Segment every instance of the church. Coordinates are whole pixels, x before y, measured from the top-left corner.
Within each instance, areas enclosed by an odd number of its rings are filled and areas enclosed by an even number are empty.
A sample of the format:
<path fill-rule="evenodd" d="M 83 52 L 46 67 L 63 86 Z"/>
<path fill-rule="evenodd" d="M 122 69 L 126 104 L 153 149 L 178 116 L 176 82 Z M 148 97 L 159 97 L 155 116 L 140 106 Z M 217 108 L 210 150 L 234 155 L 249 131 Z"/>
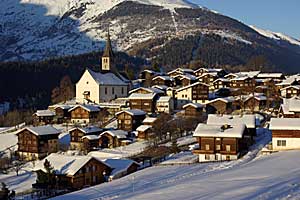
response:
<path fill-rule="evenodd" d="M 108 102 L 117 98 L 123 97 L 127 97 L 130 85 L 130 81 L 123 77 L 116 69 L 114 61 L 115 61 L 113 52 L 109 33 L 108 33 L 106 45 L 102 58 L 102 66 L 100 72 L 95 72 L 90 69 L 86 69 L 79 81 L 76 84 L 76 101 L 82 103 L 86 102 L 90 102 L 99 103 Z"/>

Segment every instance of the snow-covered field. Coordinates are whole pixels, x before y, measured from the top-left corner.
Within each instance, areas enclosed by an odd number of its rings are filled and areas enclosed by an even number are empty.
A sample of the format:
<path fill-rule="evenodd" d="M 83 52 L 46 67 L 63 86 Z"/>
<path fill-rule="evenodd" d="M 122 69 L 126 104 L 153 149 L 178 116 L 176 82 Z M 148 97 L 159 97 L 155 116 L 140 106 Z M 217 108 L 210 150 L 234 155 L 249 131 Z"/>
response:
<path fill-rule="evenodd" d="M 14 132 L 10 133 L 6 133 L 0 134 L 0 152 L 3 151 L 12 146 L 15 146 L 17 143 L 17 137 Z"/>
<path fill-rule="evenodd" d="M 112 182 L 103 184 L 65 195 L 54 198 L 55 199 L 71 200 L 82 199 L 137 199 L 141 200 L 146 199 L 224 199 L 300 199 L 300 166 L 299 151 L 291 151 L 278 153 L 267 156 L 261 156 L 245 163 L 241 162 L 238 164 L 234 161 L 226 163 L 219 163 L 199 164 L 184 166 L 158 166 L 149 168 Z"/>

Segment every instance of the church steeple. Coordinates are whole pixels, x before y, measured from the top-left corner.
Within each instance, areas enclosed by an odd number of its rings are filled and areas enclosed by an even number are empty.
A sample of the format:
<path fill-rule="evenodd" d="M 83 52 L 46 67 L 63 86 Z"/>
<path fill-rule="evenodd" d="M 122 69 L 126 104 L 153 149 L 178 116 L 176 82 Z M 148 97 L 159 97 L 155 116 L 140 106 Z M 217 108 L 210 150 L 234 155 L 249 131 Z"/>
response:
<path fill-rule="evenodd" d="M 113 62 L 114 54 L 112 48 L 110 37 L 109 29 L 108 27 L 108 31 L 106 44 L 104 52 L 102 58 L 102 71 L 111 71 L 111 70 L 113 66 Z"/>

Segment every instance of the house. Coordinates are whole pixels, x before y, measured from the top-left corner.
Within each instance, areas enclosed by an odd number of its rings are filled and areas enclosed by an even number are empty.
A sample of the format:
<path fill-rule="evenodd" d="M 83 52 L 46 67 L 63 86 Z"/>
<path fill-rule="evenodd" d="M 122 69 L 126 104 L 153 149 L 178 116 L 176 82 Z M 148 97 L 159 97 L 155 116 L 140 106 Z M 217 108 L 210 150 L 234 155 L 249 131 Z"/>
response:
<path fill-rule="evenodd" d="M 142 139 L 146 140 L 150 138 L 151 138 L 151 137 L 154 133 L 153 134 L 152 126 L 150 125 L 140 125 L 136 130 L 138 133 L 137 137 L 138 139 Z"/>
<path fill-rule="evenodd" d="M 167 96 L 163 96 L 159 97 L 159 98 L 156 103 L 156 108 L 159 113 L 165 112 L 166 113 L 172 113 L 174 109 L 174 102 L 172 98 L 173 97 Z"/>
<path fill-rule="evenodd" d="M 203 116 L 203 112 L 204 106 L 203 104 L 195 103 L 189 103 L 183 106 L 184 112 L 184 116 L 189 117 L 194 117 L 196 118 L 201 117 Z"/>
<path fill-rule="evenodd" d="M 128 131 L 134 131 L 138 126 L 142 124 L 142 122 L 145 118 L 146 117 L 146 113 L 144 111 L 137 109 L 134 109 L 130 110 L 126 110 L 116 113 L 116 116 L 118 124 L 118 129 Z"/>
<path fill-rule="evenodd" d="M 95 150 L 99 148 L 99 135 L 86 135 L 81 138 L 82 142 L 82 150 L 86 152 L 91 152 L 89 151 Z"/>
<path fill-rule="evenodd" d="M 210 114 L 229 114 L 233 112 L 235 108 L 234 109 L 233 102 L 236 100 L 232 97 L 225 97 L 223 98 L 218 98 L 210 101 L 206 103 L 206 112 Z"/>
<path fill-rule="evenodd" d="M 199 78 L 198 76 L 198 81 L 202 83 L 209 84 L 207 85 L 212 85 L 215 80 L 219 78 L 218 77 L 217 72 L 209 72 L 211 73 L 206 73 L 202 74 Z"/>
<path fill-rule="evenodd" d="M 247 109 L 251 110 L 252 111 L 259 111 L 265 109 L 267 106 L 267 97 L 265 95 L 261 94 L 259 95 L 249 95 L 249 97 L 247 97 L 244 101 L 244 108 Z"/>
<path fill-rule="evenodd" d="M 128 92 L 130 93 L 129 94 L 137 93 L 138 94 L 151 94 L 155 93 L 161 96 L 162 96 L 166 93 L 163 90 L 153 86 L 150 88 L 140 87 L 132 90 Z"/>
<path fill-rule="evenodd" d="M 230 80 L 225 78 L 220 78 L 216 79 L 215 82 L 214 80 L 212 84 L 213 84 L 214 89 L 227 88 L 231 87 L 230 86 Z"/>
<path fill-rule="evenodd" d="M 258 79 L 271 79 L 275 81 L 277 80 L 280 81 L 278 80 L 283 80 L 285 79 L 285 75 L 284 77 L 283 73 L 259 73 L 257 76 Z"/>
<path fill-rule="evenodd" d="M 141 165 L 136 162 L 132 160 L 128 159 L 105 159 L 104 162 L 113 168 L 113 169 L 109 177 L 109 181 L 111 181 L 125 176 L 135 172 L 139 169 L 140 166 Z"/>
<path fill-rule="evenodd" d="M 103 129 L 100 128 L 95 126 L 90 126 L 88 127 L 76 127 L 69 130 L 70 140 L 70 148 L 73 149 L 82 150 L 86 149 L 84 147 L 83 137 L 86 136 L 99 136 Z M 88 137 L 85 139 L 91 138 L 93 137 Z M 94 147 L 98 147 L 98 145 L 96 146 L 92 146 Z"/>
<path fill-rule="evenodd" d="M 177 89 L 175 95 L 175 96 L 177 100 L 177 107 L 180 108 L 187 103 L 191 102 L 198 103 L 205 103 L 209 98 L 209 85 L 202 83 L 198 82 L 193 84 Z"/>
<path fill-rule="evenodd" d="M 157 93 L 145 93 L 147 94 L 139 93 L 133 93 L 127 98 L 129 99 L 130 109 L 139 109 L 144 111 L 147 113 L 154 113 L 155 111 L 155 104 L 158 97 Z"/>
<path fill-rule="evenodd" d="M 53 111 L 47 110 L 37 110 L 33 115 L 33 124 L 37 126 L 39 125 L 43 125 L 52 124 L 53 122 L 54 116 L 55 118 L 55 113 Z"/>
<path fill-rule="evenodd" d="M 283 103 L 280 105 L 279 114 L 280 117 L 289 118 L 300 118 L 300 101 L 299 97 L 293 97 L 289 99 L 283 99 Z"/>
<path fill-rule="evenodd" d="M 48 154 L 53 153 L 58 151 L 58 137 L 61 132 L 55 128 L 49 125 L 45 126 L 27 127 L 26 127 L 17 132 L 16 134 L 18 138 L 18 147 L 17 154 L 21 159 L 30 160 L 41 159 L 48 155 Z"/>
<path fill-rule="evenodd" d="M 289 150 L 300 149 L 300 118 L 272 118 L 270 122 L 270 126 L 269 128 L 272 132 L 272 146 L 273 150 Z"/>
<path fill-rule="evenodd" d="M 185 86 L 195 83 L 197 81 L 197 77 L 193 76 L 195 75 L 187 74 L 182 74 L 175 76 L 174 79 L 176 83 L 176 86 L 182 85 L 180 86 Z"/>
<path fill-rule="evenodd" d="M 241 155 L 247 151 L 249 145 L 250 145 L 248 136 L 246 138 L 247 130 L 245 124 L 231 125 L 224 123 L 221 125 L 204 124 L 200 123 L 195 130 L 193 136 L 197 138 L 197 141 L 200 147 L 192 152 L 199 155 L 199 162 L 225 161 L 234 160 L 238 159 Z"/>
<path fill-rule="evenodd" d="M 146 117 L 143 121 L 144 126 L 145 125 L 148 125 L 153 126 L 158 118 L 154 117 Z"/>
<path fill-rule="evenodd" d="M 100 110 L 101 109 L 97 106 L 95 105 L 83 104 L 79 104 L 81 105 L 77 105 L 70 109 L 69 110 L 71 117 L 71 121 L 73 124 L 78 123 L 82 123 L 87 124 L 95 122 L 99 114 Z"/>
<path fill-rule="evenodd" d="M 102 59 L 102 63 L 101 72 L 95 72 L 87 68 L 80 79 L 76 84 L 76 100 L 83 104 L 85 101 L 97 103 L 107 102 L 120 97 L 127 97 L 130 86 L 130 82 L 119 73 L 117 71 L 115 67 L 115 61 L 114 54 L 112 50 L 110 39 L 109 34 L 104 52 Z"/>
<path fill-rule="evenodd" d="M 174 86 L 175 85 L 174 80 L 172 77 L 168 76 L 167 76 L 159 75 L 161 76 L 157 76 L 152 79 L 152 85 L 164 85 L 170 87 Z"/>
<path fill-rule="evenodd" d="M 159 75 L 159 73 L 149 69 L 147 69 L 143 70 L 139 75 L 139 78 L 142 79 L 143 85 L 143 86 L 147 87 L 151 86 L 152 80 L 155 76 Z"/>
<path fill-rule="evenodd" d="M 192 75 L 194 75 L 194 70 L 185 68 L 178 68 L 176 69 L 171 71 L 167 73 L 169 76 L 173 78 L 179 75 L 187 74 Z"/>
<path fill-rule="evenodd" d="M 59 189 L 63 189 L 76 190 L 81 189 L 87 186 L 91 186 L 105 182 L 107 178 L 111 173 L 113 169 L 106 163 L 102 161 L 97 158 L 89 156 L 72 156 L 61 154 L 51 154 L 43 160 L 37 163 L 34 169 L 38 176 L 47 172 L 44 166 L 45 161 L 47 160 L 53 168 L 55 175 L 56 184 L 49 186 L 51 187 L 55 187 Z M 40 183 L 37 183 L 33 185 L 33 186 L 38 188 L 44 184 Z M 47 185 L 46 188 L 50 188 Z"/>
<path fill-rule="evenodd" d="M 100 134 L 99 141 L 99 146 L 102 148 L 113 148 L 121 146 L 125 146 L 127 144 L 127 140 L 128 132 L 121 130 L 109 130 Z M 123 141 L 125 142 L 122 142 Z"/>
<path fill-rule="evenodd" d="M 256 84 L 255 79 L 248 76 L 241 76 L 236 78 L 230 79 L 230 87 L 235 88 L 240 88 L 243 94 L 247 94 L 255 91 Z"/>
<path fill-rule="evenodd" d="M 58 124 L 59 123 L 63 123 L 69 121 L 71 117 L 70 112 L 67 112 L 74 106 L 69 105 L 65 105 L 61 104 L 63 105 L 55 105 L 53 109 L 56 115 L 55 117 Z"/>
<path fill-rule="evenodd" d="M 290 85 L 292 86 L 288 86 L 284 88 L 280 89 L 281 96 L 285 98 L 291 98 L 295 96 L 299 96 L 300 94 L 300 85 Z"/>
<path fill-rule="evenodd" d="M 210 114 L 208 115 L 207 124 L 220 125 L 227 124 L 232 125 L 245 124 L 249 134 L 253 137 L 254 136 L 256 136 L 256 119 L 255 115 L 251 114 L 239 115 L 222 115 Z"/>

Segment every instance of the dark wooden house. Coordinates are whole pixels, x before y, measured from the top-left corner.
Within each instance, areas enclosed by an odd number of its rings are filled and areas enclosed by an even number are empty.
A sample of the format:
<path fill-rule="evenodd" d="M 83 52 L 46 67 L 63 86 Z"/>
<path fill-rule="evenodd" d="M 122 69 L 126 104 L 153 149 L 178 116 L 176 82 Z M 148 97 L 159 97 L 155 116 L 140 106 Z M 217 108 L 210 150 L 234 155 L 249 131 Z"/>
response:
<path fill-rule="evenodd" d="M 118 121 L 118 129 L 128 131 L 132 131 L 136 130 L 137 127 L 141 125 L 146 116 L 146 114 L 144 111 L 136 109 L 132 109 L 134 110 L 127 110 L 116 113 L 116 117 Z"/>
<path fill-rule="evenodd" d="M 169 76 L 157 76 L 153 78 L 152 81 L 152 85 L 164 85 L 170 87 L 174 86 L 175 84 L 175 82 L 173 78 Z"/>
<path fill-rule="evenodd" d="M 234 110 L 233 104 L 234 100 L 234 98 L 230 97 L 226 97 L 222 98 L 218 98 L 210 101 L 206 104 L 206 112 L 209 114 L 216 114 L 214 113 L 221 114 L 229 114 L 233 112 Z"/>
<path fill-rule="evenodd" d="M 147 113 L 154 113 L 155 111 L 155 105 L 157 100 L 159 96 L 158 97 L 157 93 L 149 93 L 145 94 L 139 93 L 133 93 L 127 98 L 129 99 L 130 109 L 139 109 L 144 111 Z"/>
<path fill-rule="evenodd" d="M 71 122 L 75 124 L 76 123 L 82 123 L 87 124 L 95 122 L 99 114 L 100 110 L 99 106 L 93 105 L 85 104 L 87 105 L 82 104 L 84 105 L 77 105 L 70 109 L 69 110 L 70 114 L 71 112 Z"/>
<path fill-rule="evenodd" d="M 53 111 L 47 110 L 37 110 L 33 115 L 33 123 L 35 126 L 39 126 L 40 124 L 40 126 L 50 124 L 52 124 L 55 116 L 55 113 Z"/>
<path fill-rule="evenodd" d="M 94 126 L 91 126 L 87 127 L 77 127 L 73 128 L 70 130 L 69 131 L 71 141 L 70 142 L 70 148 L 73 149 L 82 150 L 86 150 L 85 147 L 86 147 L 84 143 L 83 138 L 85 136 L 89 136 L 91 137 L 86 137 L 86 139 L 97 137 L 99 136 L 102 131 L 103 133 L 103 129 Z M 87 149 L 95 148 L 93 147 L 98 147 L 98 144 L 95 146 L 91 146 Z M 98 143 L 98 141 L 96 142 Z"/>
<path fill-rule="evenodd" d="M 128 132 L 121 130 L 109 130 L 100 134 L 99 141 L 99 146 L 102 148 L 113 148 L 121 146 L 124 146 L 128 144 L 127 140 L 128 134 Z"/>
<path fill-rule="evenodd" d="M 153 133 L 152 126 L 148 125 L 143 125 L 139 126 L 136 130 L 138 133 L 137 137 L 139 138 L 137 139 L 142 139 L 146 140 L 152 137 L 153 135 Z"/>
<path fill-rule="evenodd" d="M 195 118 L 203 116 L 203 112 L 204 106 L 203 104 L 195 103 L 190 103 L 188 104 L 187 104 L 183 106 L 184 112 L 184 116 L 189 117 L 195 117 Z"/>

